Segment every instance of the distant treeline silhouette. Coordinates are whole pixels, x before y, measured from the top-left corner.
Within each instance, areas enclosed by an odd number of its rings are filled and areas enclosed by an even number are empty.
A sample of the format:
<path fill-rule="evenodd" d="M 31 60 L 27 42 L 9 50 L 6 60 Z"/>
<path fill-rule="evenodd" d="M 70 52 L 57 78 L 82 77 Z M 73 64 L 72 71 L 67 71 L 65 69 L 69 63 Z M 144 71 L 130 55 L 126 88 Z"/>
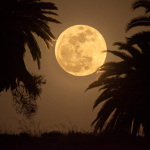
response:
<path fill-rule="evenodd" d="M 91 125 L 95 125 L 95 133 L 103 132 L 126 133 L 131 134 L 135 136 L 139 134 L 141 128 L 143 128 L 143 132 L 145 136 L 150 136 L 150 30 L 142 31 L 135 34 L 125 39 L 125 42 L 117 42 L 113 45 L 118 46 L 118 50 L 108 50 L 108 52 L 121 58 L 121 62 L 110 62 L 106 63 L 98 69 L 102 72 L 98 80 L 89 85 L 87 90 L 92 88 L 99 87 L 99 91 L 102 92 L 98 98 L 97 98 L 93 107 L 94 108 L 103 102 L 104 103 L 98 113 L 96 118 Z M 132 6 L 133 10 L 142 7 L 145 9 L 145 15 L 133 19 L 127 24 L 126 28 L 126 32 L 136 27 L 140 27 L 141 26 L 146 28 L 143 29 L 148 29 L 146 27 L 150 27 L 150 18 L 149 14 L 150 10 L 150 1 L 146 0 L 139 0 L 134 2 Z"/>
<path fill-rule="evenodd" d="M 23 107 L 21 111 L 17 111 L 24 113 L 25 109 L 25 116 L 30 116 L 36 110 L 36 106 L 35 99 L 40 95 L 41 91 L 41 84 L 45 84 L 45 80 L 43 76 L 36 75 L 30 74 L 25 65 L 24 58 L 25 53 L 27 49 L 25 46 L 27 45 L 34 61 L 37 61 L 38 67 L 40 69 L 41 50 L 40 49 L 37 41 L 34 35 L 35 34 L 41 38 L 44 41 L 48 48 L 50 47 L 49 45 L 55 38 L 50 29 L 48 22 L 61 23 L 55 19 L 50 16 L 58 14 L 54 12 L 57 8 L 54 3 L 48 2 L 41 2 L 41 0 L 4 0 L 0 2 L 0 49 L 1 53 L 0 58 L 0 92 L 10 89 L 12 91 L 12 95 L 15 102 L 17 107 Z"/>

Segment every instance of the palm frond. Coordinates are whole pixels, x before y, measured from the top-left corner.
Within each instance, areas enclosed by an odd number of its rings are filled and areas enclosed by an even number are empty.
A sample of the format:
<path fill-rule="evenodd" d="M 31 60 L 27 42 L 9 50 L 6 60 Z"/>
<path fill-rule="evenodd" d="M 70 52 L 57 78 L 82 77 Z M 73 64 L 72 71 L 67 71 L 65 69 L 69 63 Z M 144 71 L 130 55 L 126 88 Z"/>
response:
<path fill-rule="evenodd" d="M 116 42 L 112 45 L 114 45 L 118 46 L 118 49 L 121 50 L 125 50 L 129 52 L 132 56 L 133 57 L 139 57 L 141 54 L 141 52 L 136 48 L 132 46 L 132 44 L 120 42 Z M 127 40 L 128 42 L 128 38 L 126 38 Z"/>
<path fill-rule="evenodd" d="M 45 9 L 50 10 L 58 10 L 58 9 L 54 3 L 48 2 L 35 2 L 31 4 L 30 5 L 30 6 L 35 8 L 36 9 L 42 9 L 47 10 Z"/>
<path fill-rule="evenodd" d="M 114 51 L 110 50 L 108 50 L 108 52 L 113 54 L 119 57 L 124 60 L 128 60 L 132 58 L 132 57 L 123 52 L 117 51 L 112 50 Z"/>
<path fill-rule="evenodd" d="M 150 17 L 149 16 L 147 17 L 142 16 L 142 17 L 135 18 L 131 20 L 128 24 L 126 28 L 126 32 L 135 27 L 144 26 L 150 26 Z"/>
<path fill-rule="evenodd" d="M 120 109 L 121 112 L 117 118 L 116 122 L 115 123 L 114 130 L 117 130 L 121 132 L 121 131 L 125 132 L 129 134 L 131 134 L 131 130 L 133 118 L 133 114 L 131 114 L 130 110 L 128 111 L 126 107 L 126 111 L 121 111 Z"/>
<path fill-rule="evenodd" d="M 102 81 L 103 80 L 99 80 L 100 88 L 98 91 L 105 90 L 103 89 L 108 89 L 109 87 L 110 91 L 112 89 L 116 89 L 120 88 L 120 87 L 123 83 L 124 79 L 126 76 L 127 75 L 123 74 L 122 75 L 108 78 L 104 78 L 106 79 Z M 123 75 L 124 77 L 121 76 Z"/>
<path fill-rule="evenodd" d="M 132 45 L 140 43 L 145 43 L 146 44 L 149 40 L 150 35 L 150 31 L 146 31 L 146 33 L 144 30 L 143 32 L 139 32 L 135 34 L 129 38 L 125 38 L 127 39 L 127 43 L 130 45 Z"/>
<path fill-rule="evenodd" d="M 105 131 L 113 131 L 115 129 L 116 123 L 118 119 L 118 118 L 120 115 L 122 111 L 123 110 L 121 110 L 118 108 L 117 107 L 114 111 L 114 113 L 112 117 L 110 119 L 107 125 L 106 126 Z"/>
<path fill-rule="evenodd" d="M 32 28 L 32 32 L 36 34 L 43 40 L 44 40 L 44 41 L 48 48 L 49 48 L 49 44 L 53 45 L 52 41 L 53 43 L 53 39 L 50 35 L 49 37 L 49 33 L 48 35 L 42 28 L 36 28 L 36 25 L 35 28 Z"/>
<path fill-rule="evenodd" d="M 38 44 L 35 38 L 32 34 L 32 33 L 27 30 L 25 31 L 27 32 L 25 32 L 28 43 L 29 49 L 30 47 L 30 51 L 32 55 L 34 62 L 36 59 L 38 66 L 38 68 L 40 68 L 40 64 L 41 52 Z"/>
<path fill-rule="evenodd" d="M 53 45 L 52 44 L 52 43 L 55 38 L 53 34 L 52 34 L 50 29 L 49 26 L 42 21 L 40 20 L 36 20 L 35 18 L 34 22 L 32 19 L 33 22 L 28 25 L 28 22 L 26 25 L 25 23 L 23 28 L 27 28 L 24 26 L 28 26 L 28 29 L 32 31 L 32 32 L 36 34 L 43 40 L 44 40 L 44 41 L 48 48 L 49 48 L 49 44 Z"/>
<path fill-rule="evenodd" d="M 33 18 L 34 17 L 38 18 L 39 20 L 52 22 L 57 23 L 62 23 L 57 20 L 49 16 L 44 15 L 41 13 L 37 13 L 36 11 L 33 17 L 32 16 L 29 16 Z"/>
<path fill-rule="evenodd" d="M 132 134 L 135 135 L 139 132 L 141 123 L 141 119 L 140 121 L 141 118 L 139 116 L 135 116 L 133 120 L 133 127 Z"/>
<path fill-rule="evenodd" d="M 145 8 L 145 12 L 147 13 L 150 12 L 150 2 L 146 0 L 137 0 L 139 1 L 135 1 L 132 5 L 133 10 L 134 10 L 141 7 Z"/>
<path fill-rule="evenodd" d="M 104 90 L 101 95 L 97 98 L 93 106 L 93 109 L 97 107 L 101 102 L 112 99 L 113 96 L 111 95 L 115 93 L 113 90 L 108 88 L 109 89 Z"/>
<path fill-rule="evenodd" d="M 104 80 L 104 78 L 100 76 L 97 81 L 95 81 L 89 85 L 89 86 L 86 90 L 86 91 L 90 89 L 102 86 L 99 90 L 99 91 L 107 88 L 114 87 L 114 89 L 116 85 L 118 88 L 121 83 L 122 83 L 123 79 L 123 78 L 119 76 L 115 77 L 111 76 L 110 77 L 106 77 Z M 124 75 L 125 77 L 125 74 Z"/>
<path fill-rule="evenodd" d="M 128 71 L 130 67 L 130 66 L 129 62 L 125 61 L 121 61 L 119 62 L 109 62 L 103 65 L 101 69 L 100 67 L 100 72 L 102 69 L 103 72 L 100 77 L 102 79 L 106 78 L 107 76 L 107 78 L 114 75 L 119 76 L 122 74 L 126 74 L 126 71 Z"/>
<path fill-rule="evenodd" d="M 93 81 L 95 82 L 91 83 L 85 91 L 85 92 L 90 89 L 97 87 L 98 87 L 102 84 L 97 81 Z"/>
<path fill-rule="evenodd" d="M 95 130 L 101 129 L 105 126 L 104 125 L 108 118 L 115 109 L 115 103 L 112 99 L 107 101 L 106 101 L 98 113 L 97 117 L 96 118 L 92 123 L 93 126 L 96 122 L 97 129 L 96 127 Z"/>
<path fill-rule="evenodd" d="M 53 42 L 51 41 L 55 39 L 55 38 L 50 29 L 45 23 L 41 22 L 38 20 L 36 20 L 34 24 L 30 26 L 31 30 L 35 32 L 35 34 L 37 30 L 37 32 L 40 31 L 42 32 L 40 33 L 44 32 L 43 33 L 42 35 L 46 35 L 44 36 L 40 36 L 39 34 L 40 37 L 44 39 L 45 38 L 50 41 Z"/>
<path fill-rule="evenodd" d="M 46 14 L 58 16 L 58 14 L 54 12 L 47 10 L 47 11 L 45 10 L 41 10 L 42 15 L 43 14 Z"/>

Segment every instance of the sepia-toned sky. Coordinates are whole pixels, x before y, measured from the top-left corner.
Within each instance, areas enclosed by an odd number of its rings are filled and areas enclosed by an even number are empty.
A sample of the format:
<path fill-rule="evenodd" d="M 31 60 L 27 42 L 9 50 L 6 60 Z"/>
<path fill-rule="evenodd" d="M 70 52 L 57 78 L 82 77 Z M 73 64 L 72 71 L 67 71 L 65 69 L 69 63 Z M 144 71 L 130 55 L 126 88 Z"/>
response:
<path fill-rule="evenodd" d="M 101 106 L 97 107 L 93 112 L 92 107 L 94 102 L 100 93 L 98 93 L 98 89 L 94 89 L 84 92 L 90 83 L 97 79 L 101 75 L 95 73 L 87 76 L 79 77 L 69 74 L 62 69 L 58 64 L 55 57 L 55 41 L 54 46 L 47 50 L 42 40 L 38 39 L 42 53 L 41 66 L 41 70 L 37 70 L 37 64 L 33 62 L 31 56 L 27 51 L 25 58 L 27 68 L 30 72 L 44 75 L 47 81 L 47 84 L 43 86 L 41 97 L 37 100 L 38 106 L 38 110 L 36 115 L 34 119 L 36 123 L 40 123 L 40 129 L 49 131 L 52 130 L 57 130 L 66 131 L 75 127 L 75 130 L 89 131 L 93 130 L 90 125 L 96 116 L 97 111 Z M 143 12 L 142 9 L 132 12 L 131 5 L 134 0 L 50 0 L 50 2 L 54 2 L 58 8 L 59 17 L 54 17 L 63 23 L 61 24 L 54 24 L 50 23 L 51 29 L 56 38 L 66 29 L 71 26 L 81 24 L 90 26 L 98 30 L 102 34 L 105 39 L 108 49 L 116 49 L 111 45 L 115 42 L 120 41 L 124 41 L 124 38 L 131 35 L 135 30 L 125 34 L 125 27 L 131 18 L 138 16 Z M 2 92 L 0 98 L 0 129 L 7 132 L 14 132 L 18 131 L 20 124 L 19 126 L 18 120 L 23 120 L 23 116 L 17 115 L 12 105 L 11 95 L 10 92 Z M 107 57 L 106 62 L 111 61 L 117 61 L 117 58 L 109 54 Z"/>

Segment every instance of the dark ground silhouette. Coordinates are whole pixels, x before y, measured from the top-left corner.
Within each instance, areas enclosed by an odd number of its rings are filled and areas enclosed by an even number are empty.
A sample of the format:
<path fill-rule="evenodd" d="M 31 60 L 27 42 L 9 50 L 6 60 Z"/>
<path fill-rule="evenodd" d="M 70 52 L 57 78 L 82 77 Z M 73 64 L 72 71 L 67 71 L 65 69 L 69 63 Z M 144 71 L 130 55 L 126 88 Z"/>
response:
<path fill-rule="evenodd" d="M 70 132 L 67 134 L 63 134 L 59 132 L 51 132 L 49 133 L 44 133 L 39 137 L 33 137 L 27 134 L 13 135 L 8 135 L 6 134 L 0 135 L 0 150 L 149 150 L 150 148 L 150 142 L 149 144 L 150 139 L 141 137 L 135 137 L 128 135 L 114 135 L 109 133 L 109 134 L 94 135 L 91 133 Z"/>

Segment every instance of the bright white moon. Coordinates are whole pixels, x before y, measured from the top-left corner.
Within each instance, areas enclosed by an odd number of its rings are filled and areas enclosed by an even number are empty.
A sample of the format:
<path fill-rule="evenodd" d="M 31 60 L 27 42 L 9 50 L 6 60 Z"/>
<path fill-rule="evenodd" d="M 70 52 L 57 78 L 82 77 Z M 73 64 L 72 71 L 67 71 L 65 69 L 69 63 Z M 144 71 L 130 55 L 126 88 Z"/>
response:
<path fill-rule="evenodd" d="M 61 34 L 56 42 L 55 51 L 56 58 L 60 66 L 67 72 L 73 75 L 78 76 L 85 76 L 93 73 L 104 63 L 106 56 L 106 52 L 103 51 L 107 49 L 105 41 L 102 35 L 95 29 L 89 26 L 85 25 L 76 25 L 67 29 L 63 32 Z"/>

